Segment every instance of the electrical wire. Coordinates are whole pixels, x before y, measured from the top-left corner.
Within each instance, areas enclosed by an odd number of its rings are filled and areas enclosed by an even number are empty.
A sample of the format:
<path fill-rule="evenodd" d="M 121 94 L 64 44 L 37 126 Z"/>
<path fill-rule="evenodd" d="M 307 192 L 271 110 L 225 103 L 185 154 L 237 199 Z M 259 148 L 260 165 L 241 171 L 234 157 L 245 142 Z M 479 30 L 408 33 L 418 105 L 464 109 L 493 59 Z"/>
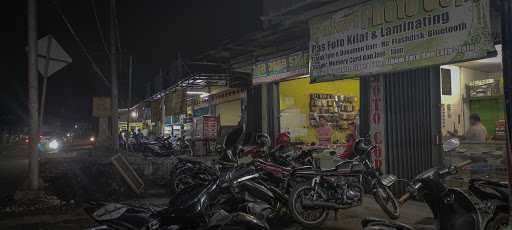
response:
<path fill-rule="evenodd" d="M 65 16 L 62 11 L 58 5 L 55 1 L 52 1 L 53 4 L 55 8 L 63 20 L 66 25 L 66 26 L 78 44 L 83 54 L 86 56 L 92 67 L 101 79 L 105 84 L 106 86 L 111 87 L 110 83 L 106 78 L 88 52 L 85 46 L 78 36 L 68 20 Z"/>
<path fill-rule="evenodd" d="M 109 54 L 110 56 L 109 50 L 108 50 L 102 28 L 98 17 L 96 7 L 95 0 L 91 0 L 91 4 L 92 6 L 93 12 L 96 22 L 96 24 L 99 34 L 101 40 L 104 48 L 108 56 Z"/>

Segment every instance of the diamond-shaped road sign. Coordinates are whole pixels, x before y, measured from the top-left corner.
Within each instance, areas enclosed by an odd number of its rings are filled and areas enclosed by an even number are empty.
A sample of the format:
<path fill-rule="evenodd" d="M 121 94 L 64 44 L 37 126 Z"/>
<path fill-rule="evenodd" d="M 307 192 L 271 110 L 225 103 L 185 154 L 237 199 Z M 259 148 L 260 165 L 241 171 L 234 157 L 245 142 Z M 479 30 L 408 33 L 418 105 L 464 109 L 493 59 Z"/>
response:
<path fill-rule="evenodd" d="M 64 67 L 72 62 L 71 58 L 63 49 L 53 37 L 52 35 L 48 35 L 38 40 L 38 69 L 41 74 L 45 77 L 51 76 L 51 75 Z"/>

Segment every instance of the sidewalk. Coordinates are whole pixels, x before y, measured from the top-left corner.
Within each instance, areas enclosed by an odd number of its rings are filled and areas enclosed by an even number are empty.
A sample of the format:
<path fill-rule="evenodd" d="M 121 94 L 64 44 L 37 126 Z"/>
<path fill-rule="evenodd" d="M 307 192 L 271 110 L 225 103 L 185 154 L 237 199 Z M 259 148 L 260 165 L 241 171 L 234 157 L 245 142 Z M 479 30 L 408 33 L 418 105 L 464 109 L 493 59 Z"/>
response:
<path fill-rule="evenodd" d="M 380 208 L 376 202 L 370 197 L 365 197 L 365 199 L 362 206 L 339 211 L 337 220 L 334 219 L 334 214 L 329 215 L 325 224 L 319 229 L 332 230 L 357 230 L 361 229 L 361 219 L 368 217 L 373 217 L 377 218 L 388 219 L 385 213 Z M 427 219 L 431 219 L 432 215 L 430 210 L 426 204 L 414 201 L 410 201 L 403 206 L 400 209 L 401 217 L 396 221 L 413 226 L 420 223 L 423 225 L 429 222 Z M 297 224 L 285 229 L 288 230 L 294 230 L 303 229 Z"/>
<path fill-rule="evenodd" d="M 67 229 L 82 229 L 96 225 L 93 221 L 89 219 L 83 211 L 79 210 L 74 210 L 66 214 L 58 215 L 44 215 L 21 217 L 0 221 L 0 229 L 50 229 L 54 230 Z M 364 201 L 363 206 L 340 211 L 336 221 L 332 214 L 328 217 L 328 221 L 319 229 L 332 230 L 357 230 L 361 229 L 360 222 L 363 218 L 368 217 L 386 218 L 386 216 L 373 199 L 369 198 Z M 411 201 L 402 207 L 401 212 L 401 217 L 397 221 L 405 223 L 413 226 L 421 222 L 425 224 L 427 218 L 432 216 L 427 206 L 419 202 Z M 142 205 L 152 203 L 158 205 L 164 205 L 167 201 L 164 199 L 153 200 L 149 199 L 141 200 L 134 202 Z M 299 225 L 295 223 L 284 229 L 289 230 L 298 230 L 302 229 Z"/>

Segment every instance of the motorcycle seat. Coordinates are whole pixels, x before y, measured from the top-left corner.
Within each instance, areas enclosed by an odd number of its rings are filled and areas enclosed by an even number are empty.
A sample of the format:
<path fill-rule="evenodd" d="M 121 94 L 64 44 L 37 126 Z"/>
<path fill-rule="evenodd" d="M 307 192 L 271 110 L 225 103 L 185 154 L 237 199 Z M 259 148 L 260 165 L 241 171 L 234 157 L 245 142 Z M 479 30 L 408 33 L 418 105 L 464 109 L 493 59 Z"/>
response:
<path fill-rule="evenodd" d="M 469 181 L 470 185 L 470 189 L 475 195 L 481 199 L 491 200 L 493 199 L 507 201 L 509 196 L 508 193 L 508 186 L 506 183 L 502 183 L 494 181 L 483 179 L 472 179 Z"/>
<path fill-rule="evenodd" d="M 337 170 L 337 168 L 330 168 L 326 169 L 321 169 L 320 171 L 323 173 L 330 173 L 338 171 Z"/>
<path fill-rule="evenodd" d="M 297 167 L 291 168 L 295 171 L 308 170 L 310 170 L 314 168 L 311 166 L 299 166 L 301 167 Z"/>

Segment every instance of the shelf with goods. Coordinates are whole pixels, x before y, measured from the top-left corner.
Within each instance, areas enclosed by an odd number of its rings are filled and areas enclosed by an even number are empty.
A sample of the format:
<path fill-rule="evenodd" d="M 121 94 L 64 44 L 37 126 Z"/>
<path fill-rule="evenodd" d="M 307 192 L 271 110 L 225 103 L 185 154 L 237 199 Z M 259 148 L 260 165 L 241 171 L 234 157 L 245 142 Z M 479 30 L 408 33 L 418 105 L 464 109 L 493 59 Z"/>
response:
<path fill-rule="evenodd" d="M 496 130 L 494 139 L 497 140 L 505 140 L 506 138 L 506 124 L 505 120 L 499 120 L 497 121 L 496 122 Z"/>
<path fill-rule="evenodd" d="M 349 128 L 350 123 L 354 122 L 357 115 L 356 107 L 357 98 L 353 96 L 338 95 L 330 94 L 310 94 L 310 109 L 309 120 L 310 126 L 315 128 L 319 126 L 318 122 L 320 117 L 324 117 L 332 128 L 339 130 L 345 130 Z"/>

